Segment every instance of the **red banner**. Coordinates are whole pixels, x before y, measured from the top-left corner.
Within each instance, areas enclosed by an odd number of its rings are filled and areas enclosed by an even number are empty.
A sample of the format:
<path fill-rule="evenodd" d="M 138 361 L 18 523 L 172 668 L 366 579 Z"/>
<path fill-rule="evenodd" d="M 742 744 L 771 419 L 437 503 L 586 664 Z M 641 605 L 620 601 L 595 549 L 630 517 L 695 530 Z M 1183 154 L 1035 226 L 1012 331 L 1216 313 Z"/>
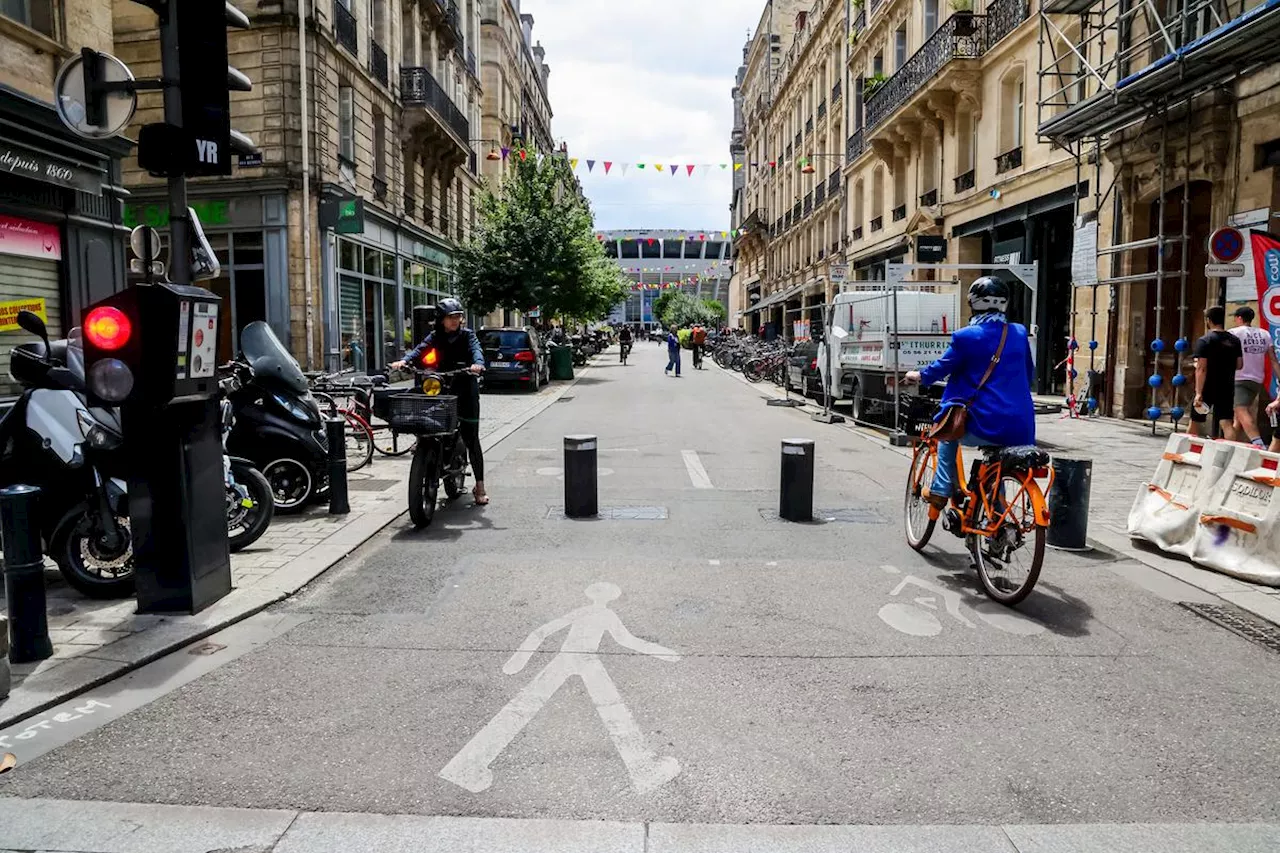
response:
<path fill-rule="evenodd" d="M 1270 333 L 1275 347 L 1280 348 L 1280 237 L 1262 231 L 1250 230 L 1250 236 L 1259 309 L 1259 326 Z M 1276 397 L 1280 378 L 1271 374 L 1271 363 L 1267 360 L 1268 384 L 1272 398 Z"/>

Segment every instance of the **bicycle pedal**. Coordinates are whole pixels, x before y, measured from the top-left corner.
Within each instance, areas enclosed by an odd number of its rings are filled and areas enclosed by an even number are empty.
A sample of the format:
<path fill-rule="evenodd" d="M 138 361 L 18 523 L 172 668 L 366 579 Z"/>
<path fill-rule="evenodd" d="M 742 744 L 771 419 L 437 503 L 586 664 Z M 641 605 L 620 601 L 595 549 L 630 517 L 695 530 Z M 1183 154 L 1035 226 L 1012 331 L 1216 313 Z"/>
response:
<path fill-rule="evenodd" d="M 944 529 L 959 538 L 964 538 L 962 518 L 960 511 L 954 507 L 948 507 L 942 517 Z"/>

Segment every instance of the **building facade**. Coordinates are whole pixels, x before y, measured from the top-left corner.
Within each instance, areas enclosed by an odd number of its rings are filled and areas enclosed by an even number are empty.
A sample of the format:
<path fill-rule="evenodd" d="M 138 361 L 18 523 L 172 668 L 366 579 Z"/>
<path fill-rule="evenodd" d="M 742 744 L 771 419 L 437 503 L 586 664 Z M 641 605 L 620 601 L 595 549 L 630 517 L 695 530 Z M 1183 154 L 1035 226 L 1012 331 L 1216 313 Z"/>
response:
<path fill-rule="evenodd" d="M 481 125 L 479 0 L 271 0 L 236 4 L 251 20 L 251 29 L 229 32 L 231 63 L 250 77 L 254 91 L 232 94 L 232 125 L 258 144 L 261 160 L 240 159 L 231 177 L 192 180 L 188 192 L 222 264 L 221 278 L 205 284 L 224 299 L 220 357 L 229 356 L 237 346 L 239 330 L 253 320 L 266 320 L 307 368 L 377 370 L 399 357 L 409 337 L 411 309 L 452 291 L 454 251 L 471 232 L 480 177 L 475 129 Z M 130 0 L 116 0 L 114 26 L 118 54 L 138 77 L 159 75 L 159 53 L 154 13 Z M 125 223 L 167 224 L 164 185 L 127 162 L 125 181 L 132 195 L 125 209 Z M 141 95 L 134 128 L 161 118 L 162 106 L 158 95 Z M 299 13 L 305 18 L 305 57 L 299 49 Z"/>
<path fill-rule="evenodd" d="M 83 307 L 125 286 L 125 232 L 122 217 L 121 160 L 132 148 L 124 139 L 92 141 L 74 135 L 61 124 L 53 106 L 55 77 L 62 64 L 85 46 L 110 53 L 114 49 L 110 4 L 88 0 L 28 0 L 0 5 L 0 399 L 14 396 L 18 390 L 8 379 L 8 354 L 13 345 L 31 339 L 13 322 L 17 311 L 25 307 L 44 314 L 51 336 L 62 336 L 76 324 Z"/>
<path fill-rule="evenodd" d="M 484 0 L 482 8 L 483 86 L 482 134 L 487 151 L 482 174 L 498 185 L 507 172 L 511 151 L 524 147 L 547 154 L 555 149 L 551 128 L 552 111 L 548 94 L 550 67 L 545 60 L 545 49 L 533 37 L 534 17 L 520 11 L 519 0 Z"/>
<path fill-rule="evenodd" d="M 632 288 L 625 302 L 616 307 L 610 316 L 610 321 L 649 328 L 659 323 L 652 310 L 653 303 L 661 293 L 677 289 L 700 299 L 713 299 L 724 305 L 729 298 L 733 246 L 722 231 L 687 231 L 671 229 L 641 229 L 637 230 L 610 230 L 599 232 L 607 256 L 613 259 L 632 283 Z"/>

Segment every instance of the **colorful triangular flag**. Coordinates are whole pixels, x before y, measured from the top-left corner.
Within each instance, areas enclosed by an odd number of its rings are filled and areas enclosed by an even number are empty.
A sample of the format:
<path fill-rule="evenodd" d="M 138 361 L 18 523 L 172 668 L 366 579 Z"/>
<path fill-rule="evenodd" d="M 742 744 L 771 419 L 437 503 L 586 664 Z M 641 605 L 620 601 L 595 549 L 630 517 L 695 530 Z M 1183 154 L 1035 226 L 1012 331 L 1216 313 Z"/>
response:
<path fill-rule="evenodd" d="M 660 172 L 664 171 L 664 166 L 661 164 L 654 164 L 654 167 L 656 171 Z"/>
<path fill-rule="evenodd" d="M 621 169 L 621 173 L 624 178 L 631 164 L 624 162 L 619 164 Z"/>
<path fill-rule="evenodd" d="M 613 164 L 612 161 L 603 161 L 604 170 L 606 175 L 608 174 Z"/>
<path fill-rule="evenodd" d="M 586 162 L 588 170 L 588 173 L 592 171 L 596 161 L 589 158 Z"/>
<path fill-rule="evenodd" d="M 722 163 L 721 162 L 720 167 L 723 170 L 727 169 L 728 164 Z M 735 172 L 736 170 L 736 165 L 738 164 L 735 164 Z"/>
<path fill-rule="evenodd" d="M 570 158 L 571 171 L 576 171 L 579 160 L 578 158 Z"/>
<path fill-rule="evenodd" d="M 644 169 L 646 164 L 642 163 L 637 163 L 635 164 L 637 168 L 642 170 Z"/>
<path fill-rule="evenodd" d="M 735 163 L 734 166 L 734 171 L 740 171 L 743 167 L 744 164 L 740 163 Z"/>
<path fill-rule="evenodd" d="M 690 176 L 692 175 L 696 165 L 686 165 L 687 174 Z"/>
<path fill-rule="evenodd" d="M 526 150 L 522 148 L 519 152 L 519 156 L 522 161 L 527 160 L 527 154 Z"/>
<path fill-rule="evenodd" d="M 503 147 L 501 150 L 502 159 L 505 161 L 509 156 L 511 152 L 511 149 L 507 147 Z"/>

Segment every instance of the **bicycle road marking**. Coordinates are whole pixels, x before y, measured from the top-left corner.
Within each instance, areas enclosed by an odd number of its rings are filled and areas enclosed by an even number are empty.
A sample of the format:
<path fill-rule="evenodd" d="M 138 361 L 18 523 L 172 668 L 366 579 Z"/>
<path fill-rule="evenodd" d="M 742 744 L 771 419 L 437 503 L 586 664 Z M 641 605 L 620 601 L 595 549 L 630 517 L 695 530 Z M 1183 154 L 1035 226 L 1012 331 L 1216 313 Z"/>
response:
<path fill-rule="evenodd" d="M 682 450 L 681 454 L 694 488 L 701 489 L 711 489 L 715 488 L 699 458 L 697 452 L 693 450 Z"/>

